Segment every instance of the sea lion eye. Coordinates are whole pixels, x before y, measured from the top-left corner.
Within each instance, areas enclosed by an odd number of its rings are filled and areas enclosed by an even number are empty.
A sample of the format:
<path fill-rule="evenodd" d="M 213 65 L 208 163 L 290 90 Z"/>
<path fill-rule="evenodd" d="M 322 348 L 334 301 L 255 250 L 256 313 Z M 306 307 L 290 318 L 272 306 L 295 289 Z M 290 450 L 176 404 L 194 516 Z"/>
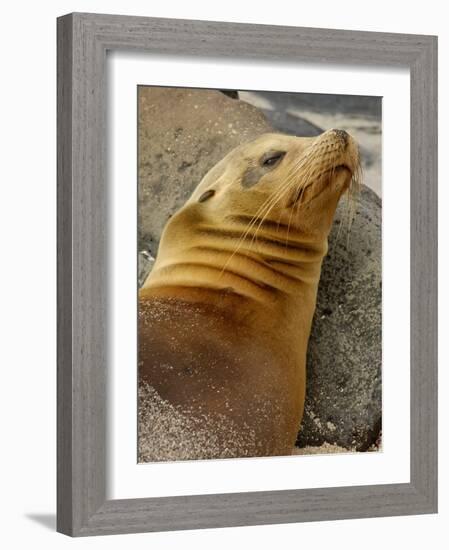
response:
<path fill-rule="evenodd" d="M 200 202 L 200 203 L 205 201 L 212 197 L 215 193 L 215 192 L 216 191 L 211 189 L 206 191 L 199 197 L 198 202 Z"/>
<path fill-rule="evenodd" d="M 279 152 L 271 152 L 263 156 L 261 160 L 263 166 L 267 166 L 269 167 L 273 166 L 279 162 L 285 155 L 285 152 L 281 152 L 277 151 Z"/>

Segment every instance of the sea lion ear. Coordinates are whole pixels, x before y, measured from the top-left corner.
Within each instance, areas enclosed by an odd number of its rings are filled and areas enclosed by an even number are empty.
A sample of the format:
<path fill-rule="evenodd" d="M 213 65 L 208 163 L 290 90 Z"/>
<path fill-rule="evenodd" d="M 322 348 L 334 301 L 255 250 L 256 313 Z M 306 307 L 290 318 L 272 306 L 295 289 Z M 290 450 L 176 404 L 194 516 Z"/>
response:
<path fill-rule="evenodd" d="M 199 197 L 198 202 L 202 203 L 203 202 L 204 202 L 210 198 L 215 195 L 215 190 L 211 189 L 210 189 L 206 191 Z"/>

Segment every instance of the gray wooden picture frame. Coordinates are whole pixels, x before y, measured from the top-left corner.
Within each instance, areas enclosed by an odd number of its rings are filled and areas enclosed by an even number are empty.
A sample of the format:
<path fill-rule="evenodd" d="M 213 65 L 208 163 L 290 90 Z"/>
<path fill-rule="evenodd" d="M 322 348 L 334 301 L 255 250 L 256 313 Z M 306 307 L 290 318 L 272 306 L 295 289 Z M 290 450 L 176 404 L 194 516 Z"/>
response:
<path fill-rule="evenodd" d="M 437 511 L 437 37 L 428 36 L 226 23 L 75 13 L 58 18 L 58 385 L 57 531 L 74 536 L 265 524 L 432 513 Z M 411 483 L 134 499 L 106 500 L 106 389 L 108 358 L 107 349 L 107 258 L 108 242 L 106 150 L 106 55 L 108 49 L 234 59 L 243 58 L 409 67 L 411 77 L 411 324 Z"/>

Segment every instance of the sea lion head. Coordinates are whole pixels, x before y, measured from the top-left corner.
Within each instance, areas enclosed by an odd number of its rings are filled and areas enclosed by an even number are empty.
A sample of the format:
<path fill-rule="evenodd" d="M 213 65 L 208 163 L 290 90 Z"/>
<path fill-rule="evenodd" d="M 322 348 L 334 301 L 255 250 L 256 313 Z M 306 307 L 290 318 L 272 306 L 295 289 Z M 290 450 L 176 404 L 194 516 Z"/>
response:
<path fill-rule="evenodd" d="M 218 223 L 238 222 L 257 218 L 281 226 L 286 224 L 306 236 L 314 236 L 321 239 L 327 236 L 337 204 L 341 196 L 357 178 L 359 167 L 359 156 L 357 144 L 346 131 L 331 129 L 316 137 L 298 137 L 272 133 L 264 134 L 255 140 L 237 147 L 207 173 L 185 206 L 192 207 L 197 204 L 198 217 L 212 218 Z"/>
<path fill-rule="evenodd" d="M 299 137 L 273 133 L 263 134 L 254 141 L 240 145 L 229 153 L 207 173 L 184 206 L 169 220 L 164 231 L 155 268 L 172 266 L 182 258 L 182 263 L 187 264 L 198 258 L 211 270 L 211 263 L 223 272 L 238 255 L 267 263 L 279 261 L 297 266 L 302 262 L 309 265 L 314 262 L 320 263 L 327 250 L 327 239 L 338 202 L 344 192 L 353 189 L 359 170 L 359 156 L 357 144 L 345 130 L 331 129 L 316 137 Z M 241 269 L 242 261 L 237 269 Z"/>

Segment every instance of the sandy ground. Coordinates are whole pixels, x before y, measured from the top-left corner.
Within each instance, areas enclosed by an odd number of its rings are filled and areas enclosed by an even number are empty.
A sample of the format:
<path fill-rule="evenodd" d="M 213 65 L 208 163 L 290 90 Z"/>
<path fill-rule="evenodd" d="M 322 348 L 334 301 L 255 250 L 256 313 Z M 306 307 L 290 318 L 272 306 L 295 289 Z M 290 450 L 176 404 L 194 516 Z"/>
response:
<path fill-rule="evenodd" d="M 243 434 L 237 430 L 233 433 L 229 431 L 229 421 L 224 418 L 219 420 L 220 424 L 216 425 L 216 420 L 210 420 L 207 416 L 201 419 L 195 419 L 183 414 L 170 404 L 162 399 L 152 387 L 145 384 L 139 387 L 139 416 L 138 463 L 165 461 L 192 460 L 215 458 L 231 458 L 237 456 L 253 456 L 250 449 L 254 448 L 254 435 L 250 433 Z M 325 442 L 320 446 L 293 447 L 292 455 L 318 455 L 342 453 L 353 453 L 357 452 L 355 448 L 346 448 Z M 220 437 L 223 432 L 232 433 L 230 442 L 224 448 Z M 380 451 L 381 443 L 380 439 L 369 448 L 368 452 Z"/>
<path fill-rule="evenodd" d="M 348 449 L 329 443 L 325 443 L 320 446 L 315 447 L 309 446 L 301 448 L 295 447 L 292 454 L 295 455 L 313 455 L 332 454 L 341 453 L 352 453 L 357 451 Z"/>

